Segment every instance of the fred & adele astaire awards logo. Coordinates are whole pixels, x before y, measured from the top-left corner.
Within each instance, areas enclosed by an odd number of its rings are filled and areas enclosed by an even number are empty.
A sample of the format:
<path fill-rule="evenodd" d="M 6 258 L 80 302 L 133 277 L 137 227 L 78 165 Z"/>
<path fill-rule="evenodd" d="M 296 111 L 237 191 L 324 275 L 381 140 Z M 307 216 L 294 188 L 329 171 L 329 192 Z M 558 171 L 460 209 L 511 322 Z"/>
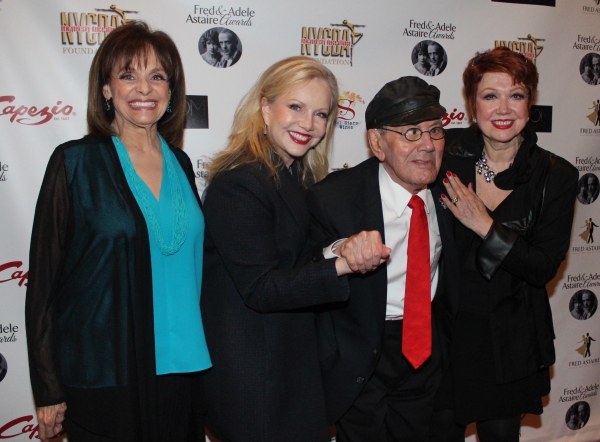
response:
<path fill-rule="evenodd" d="M 256 16 L 256 11 L 247 7 L 229 7 L 221 5 L 216 5 L 206 6 L 197 4 L 193 6 L 193 12 L 187 15 L 185 22 L 189 24 L 197 24 L 217 26 L 221 27 L 242 26 L 253 26 L 253 20 Z"/>

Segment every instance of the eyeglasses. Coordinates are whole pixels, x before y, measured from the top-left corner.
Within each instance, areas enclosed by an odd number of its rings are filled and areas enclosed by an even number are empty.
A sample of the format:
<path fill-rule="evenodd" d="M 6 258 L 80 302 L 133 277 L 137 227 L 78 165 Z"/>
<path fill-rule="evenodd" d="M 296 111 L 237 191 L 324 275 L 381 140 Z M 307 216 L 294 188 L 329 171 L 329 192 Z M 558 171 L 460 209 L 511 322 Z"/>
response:
<path fill-rule="evenodd" d="M 434 127 L 427 131 L 424 131 L 418 128 L 411 128 L 403 133 L 398 131 L 383 127 L 379 129 L 393 132 L 402 135 L 409 141 L 417 141 L 422 138 L 423 133 L 429 133 L 431 139 L 436 140 L 442 140 L 445 136 L 445 130 L 441 127 Z"/>

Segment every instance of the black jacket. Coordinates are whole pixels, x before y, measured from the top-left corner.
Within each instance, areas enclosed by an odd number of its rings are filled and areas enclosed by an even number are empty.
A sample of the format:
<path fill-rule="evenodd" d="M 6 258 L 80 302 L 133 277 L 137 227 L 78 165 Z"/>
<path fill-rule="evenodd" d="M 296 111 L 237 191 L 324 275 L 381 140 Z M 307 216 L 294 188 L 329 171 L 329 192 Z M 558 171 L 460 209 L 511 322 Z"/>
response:
<path fill-rule="evenodd" d="M 511 167 L 495 176 L 495 184 L 500 188 L 512 191 L 509 208 L 504 208 L 477 250 L 476 266 L 487 280 L 492 280 L 500 268 L 511 274 L 511 290 L 490 300 L 492 342 L 496 367 L 496 382 L 502 384 L 523 378 L 541 368 L 547 368 L 555 362 L 554 335 L 551 310 L 545 286 L 554 278 L 568 250 L 573 219 L 578 176 L 577 169 L 565 160 L 537 146 L 537 135 L 528 124 L 524 131 L 524 140 Z M 455 129 L 447 131 L 445 156 L 439 181 L 449 169 L 458 176 L 464 184 L 475 183 L 475 163 L 482 156 L 483 140 L 480 130 L 474 125 L 468 129 Z"/>
<path fill-rule="evenodd" d="M 305 201 L 305 190 L 300 187 L 295 169 L 293 177 L 284 166 L 279 171 L 279 185 L 269 174 L 266 168 L 254 162 L 217 174 L 208 188 L 204 205 L 206 228 L 203 283 L 201 303 L 206 336 L 213 366 L 204 376 L 207 396 L 208 415 L 207 426 L 219 439 L 226 441 L 278 442 L 283 440 L 300 442 L 329 440 L 322 385 L 318 361 L 314 313 L 308 307 L 322 303 L 345 300 L 349 294 L 346 277 L 338 278 L 333 260 L 310 263 L 307 245 L 310 218 Z"/>
<path fill-rule="evenodd" d="M 329 419 L 331 423 L 338 421 L 352 404 L 374 371 L 381 352 L 387 301 L 387 268 L 383 264 L 371 273 L 349 275 L 350 295 L 348 301 L 332 305 L 331 309 L 319 315 L 318 327 L 322 367 Z M 379 161 L 374 157 L 350 169 L 332 173 L 327 178 L 310 188 L 307 201 L 313 218 L 311 236 L 317 245 L 315 256 L 320 253 L 321 248 L 340 238 L 346 238 L 363 230 L 376 230 L 380 232 L 385 243 L 385 235 L 382 206 L 378 177 Z M 447 365 L 453 320 L 458 304 L 457 285 L 458 268 L 452 236 L 453 217 L 450 211 L 443 208 L 441 201 L 441 187 L 431 188 L 435 205 L 442 243 L 442 254 L 439 262 L 440 272 L 437 291 L 431 307 L 434 325 L 434 348 L 440 348 L 442 362 Z"/>

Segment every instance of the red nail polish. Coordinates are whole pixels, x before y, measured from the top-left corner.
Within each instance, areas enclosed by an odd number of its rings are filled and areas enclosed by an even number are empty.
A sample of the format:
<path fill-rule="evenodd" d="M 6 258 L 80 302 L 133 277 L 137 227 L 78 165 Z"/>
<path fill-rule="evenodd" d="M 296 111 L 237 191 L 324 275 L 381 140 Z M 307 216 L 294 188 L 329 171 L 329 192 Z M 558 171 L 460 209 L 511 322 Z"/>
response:
<path fill-rule="evenodd" d="M 446 199 L 446 195 L 445 194 L 441 194 L 441 197 L 444 199 Z"/>
<path fill-rule="evenodd" d="M 450 181 L 446 178 L 444 178 L 443 181 L 445 184 L 448 184 L 449 182 Z"/>
<path fill-rule="evenodd" d="M 454 173 L 452 173 L 453 178 L 454 177 L 456 177 L 458 176 Z"/>
<path fill-rule="evenodd" d="M 447 171 L 446 174 L 449 178 L 450 177 L 452 176 L 452 172 L 451 171 Z"/>

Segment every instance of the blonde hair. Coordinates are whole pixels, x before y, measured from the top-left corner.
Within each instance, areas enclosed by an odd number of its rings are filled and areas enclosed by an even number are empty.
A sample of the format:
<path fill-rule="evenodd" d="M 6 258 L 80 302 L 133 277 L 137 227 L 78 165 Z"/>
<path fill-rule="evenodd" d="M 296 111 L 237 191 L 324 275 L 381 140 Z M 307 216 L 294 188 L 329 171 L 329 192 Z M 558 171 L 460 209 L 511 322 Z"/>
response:
<path fill-rule="evenodd" d="M 326 132 L 322 140 L 299 161 L 299 171 L 302 183 L 305 187 L 324 178 L 328 172 L 328 150 L 337 114 L 338 86 L 336 78 L 330 70 L 314 59 L 302 56 L 295 56 L 279 61 L 268 68 L 241 101 L 236 110 L 227 148 L 214 156 L 208 168 L 209 174 L 208 179 L 209 183 L 218 173 L 233 169 L 244 164 L 257 162 L 266 166 L 271 176 L 276 178 L 281 161 L 268 137 L 264 136 L 265 126 L 261 109 L 261 100 L 264 96 L 269 103 L 273 103 L 283 93 L 296 83 L 316 79 L 322 79 L 328 84 L 331 94 Z"/>

